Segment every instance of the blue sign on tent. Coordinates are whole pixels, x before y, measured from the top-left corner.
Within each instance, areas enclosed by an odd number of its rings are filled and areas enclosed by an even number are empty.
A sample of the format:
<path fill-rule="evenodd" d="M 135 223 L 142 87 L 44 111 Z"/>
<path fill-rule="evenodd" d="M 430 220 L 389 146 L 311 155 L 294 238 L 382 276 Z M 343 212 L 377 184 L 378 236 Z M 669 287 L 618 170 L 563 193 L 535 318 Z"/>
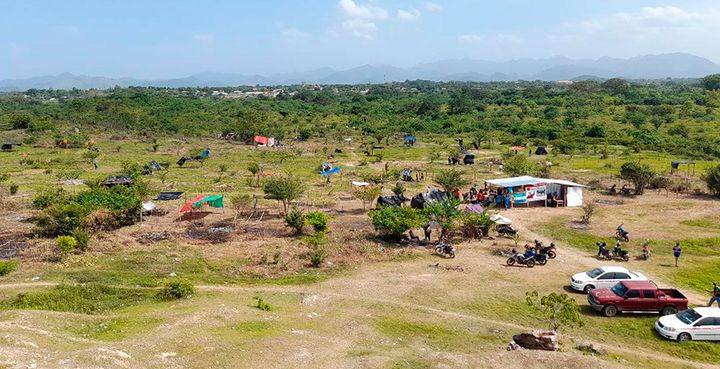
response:
<path fill-rule="evenodd" d="M 328 175 L 336 173 L 341 171 L 342 169 L 339 167 L 335 167 L 327 171 L 321 172 L 320 171 L 320 175 Z"/>

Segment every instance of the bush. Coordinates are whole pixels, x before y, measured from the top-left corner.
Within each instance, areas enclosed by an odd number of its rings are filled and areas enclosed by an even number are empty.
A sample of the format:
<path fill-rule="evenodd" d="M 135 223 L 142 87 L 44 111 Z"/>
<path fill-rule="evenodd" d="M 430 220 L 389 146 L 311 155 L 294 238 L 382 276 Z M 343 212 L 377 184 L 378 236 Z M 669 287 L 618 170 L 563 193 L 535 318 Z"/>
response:
<path fill-rule="evenodd" d="M 363 209 L 366 209 L 368 203 L 372 204 L 373 201 L 381 194 L 382 188 L 374 186 L 366 186 L 360 187 L 353 188 L 352 192 L 354 197 L 362 201 Z"/>
<path fill-rule="evenodd" d="M 670 187 L 671 183 L 671 182 L 670 178 L 663 176 L 654 176 L 650 181 L 648 185 L 649 188 L 658 190 L 661 189 L 666 189 Z"/>
<path fill-rule="evenodd" d="M 460 220 L 462 224 L 462 231 L 464 236 L 470 238 L 480 238 L 488 235 L 489 230 L 493 222 L 490 219 L 490 214 L 486 211 L 480 214 L 472 212 L 460 215 Z"/>
<path fill-rule="evenodd" d="M 529 175 L 534 174 L 535 166 L 528 158 L 527 156 L 522 154 L 518 154 L 505 159 L 503 167 L 503 172 L 510 176 L 516 176 Z"/>
<path fill-rule="evenodd" d="M 90 238 L 90 235 L 85 231 L 79 228 L 72 233 L 72 237 L 74 237 L 77 242 L 76 249 L 83 252 L 87 250 Z"/>
<path fill-rule="evenodd" d="M 85 220 L 89 212 L 87 208 L 75 203 L 71 203 L 66 205 L 56 204 L 49 207 L 39 214 L 35 220 L 36 231 L 39 235 L 50 237 L 71 235 L 75 230 L 84 226 Z"/>
<path fill-rule="evenodd" d="M 246 213 L 249 209 L 253 208 L 255 203 L 254 198 L 251 194 L 245 193 L 235 193 L 230 196 L 230 201 L 236 213 L 234 219 L 237 220 L 237 217 L 241 214 Z"/>
<path fill-rule="evenodd" d="M 463 172 L 459 170 L 455 169 L 448 169 L 442 171 L 434 177 L 434 181 L 443 188 L 444 191 L 452 192 L 460 188 L 469 184 L 469 181 L 463 177 Z"/>
<path fill-rule="evenodd" d="M 369 215 L 372 221 L 374 228 L 382 234 L 395 237 L 399 237 L 409 229 L 422 227 L 427 224 L 428 220 L 426 216 L 420 211 L 416 209 L 404 207 L 380 207 L 380 208 L 370 211 Z"/>
<path fill-rule="evenodd" d="M 0 301 L 0 308 L 44 310 L 73 312 L 87 314 L 99 314 L 109 310 L 141 304 L 152 300 L 152 292 L 146 289 L 107 286 L 102 284 L 90 283 L 81 285 L 59 285 L 49 289 L 43 289 L 22 293 L 11 299 Z"/>
<path fill-rule="evenodd" d="M 171 300 L 175 299 L 188 298 L 192 296 L 195 292 L 194 286 L 190 283 L 185 281 L 170 281 L 172 282 L 167 282 L 158 294 L 158 298 L 165 300 Z"/>
<path fill-rule="evenodd" d="M 398 196 L 403 195 L 404 195 L 405 191 L 405 187 L 399 182 L 396 182 L 395 186 L 392 189 L 393 194 Z"/>
<path fill-rule="evenodd" d="M 581 218 L 581 223 L 585 224 L 589 224 L 591 219 L 594 214 L 596 210 L 596 207 L 594 203 L 590 202 L 591 203 L 584 204 L 582 207 L 583 211 L 583 215 Z"/>
<path fill-rule="evenodd" d="M 18 192 L 19 186 L 15 183 L 10 183 L 9 185 L 9 189 L 10 195 L 14 195 Z"/>
<path fill-rule="evenodd" d="M 536 309 L 544 319 L 548 321 L 552 329 L 557 332 L 563 326 L 578 326 L 582 327 L 584 323 L 580 314 L 580 308 L 574 299 L 564 293 L 551 293 L 540 298 L 537 291 L 526 292 L 526 301 L 528 305 Z"/>
<path fill-rule="evenodd" d="M 327 256 L 327 253 L 323 246 L 318 246 L 313 248 L 313 250 L 309 253 L 311 265 L 314 267 L 320 267 L 323 263 Z"/>
<path fill-rule="evenodd" d="M 645 188 L 656 175 L 649 165 L 637 162 L 625 162 L 620 169 L 620 178 L 633 183 L 635 189 L 635 193 L 639 195 L 643 194 Z"/>
<path fill-rule="evenodd" d="M 282 203 L 283 207 L 283 213 L 287 213 L 288 207 L 291 202 L 301 196 L 305 190 L 305 186 L 302 180 L 288 176 L 277 176 L 275 177 L 271 177 L 264 182 L 263 186 L 263 190 L 266 194 L 266 198 L 276 200 Z"/>
<path fill-rule="evenodd" d="M 56 245 L 58 249 L 62 256 L 72 253 L 76 252 L 77 240 L 72 236 L 58 236 L 56 239 Z"/>
<path fill-rule="evenodd" d="M 260 297 L 255 297 L 255 298 L 257 301 L 256 306 L 259 310 L 266 311 L 272 311 L 272 306 L 263 299 Z"/>
<path fill-rule="evenodd" d="M 305 220 L 306 224 L 312 226 L 315 232 L 325 233 L 328 229 L 328 220 L 326 215 L 320 212 L 314 211 L 316 212 L 311 212 L 306 215 Z"/>
<path fill-rule="evenodd" d="M 16 261 L 12 261 L 0 260 L 0 276 L 3 276 L 8 274 L 16 269 L 17 265 Z"/>
<path fill-rule="evenodd" d="M 286 226 L 293 229 L 295 235 L 300 235 L 303 233 L 303 229 L 306 221 L 306 216 L 303 211 L 297 208 L 298 207 L 293 207 L 291 211 L 286 214 L 284 218 Z"/>
<path fill-rule="evenodd" d="M 35 208 L 39 209 L 43 209 L 47 208 L 52 205 L 61 203 L 66 201 L 68 196 L 66 192 L 61 188 L 54 190 L 48 191 L 41 193 L 34 198 L 32 203 Z"/>
<path fill-rule="evenodd" d="M 712 167 L 708 168 L 702 177 L 706 184 L 708 188 L 712 193 L 715 197 L 720 197 L 720 164 L 719 164 Z"/>

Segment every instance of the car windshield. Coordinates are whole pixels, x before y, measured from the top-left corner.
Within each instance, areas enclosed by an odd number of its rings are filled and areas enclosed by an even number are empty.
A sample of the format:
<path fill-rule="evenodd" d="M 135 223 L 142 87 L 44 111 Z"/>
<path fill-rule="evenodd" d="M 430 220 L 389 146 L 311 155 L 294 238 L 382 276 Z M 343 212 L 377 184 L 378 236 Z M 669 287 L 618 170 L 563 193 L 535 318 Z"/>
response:
<path fill-rule="evenodd" d="M 701 318 L 702 316 L 693 309 L 689 309 L 680 312 L 676 314 L 676 317 L 681 321 L 686 324 L 691 324 Z"/>
<path fill-rule="evenodd" d="M 622 283 L 618 283 L 614 286 L 613 286 L 611 290 L 618 296 L 622 297 L 623 296 L 624 296 L 627 291 L 627 289 Z"/>
<path fill-rule="evenodd" d="M 594 278 L 595 278 L 604 272 L 603 271 L 601 268 L 596 268 L 586 273 L 589 277 Z"/>

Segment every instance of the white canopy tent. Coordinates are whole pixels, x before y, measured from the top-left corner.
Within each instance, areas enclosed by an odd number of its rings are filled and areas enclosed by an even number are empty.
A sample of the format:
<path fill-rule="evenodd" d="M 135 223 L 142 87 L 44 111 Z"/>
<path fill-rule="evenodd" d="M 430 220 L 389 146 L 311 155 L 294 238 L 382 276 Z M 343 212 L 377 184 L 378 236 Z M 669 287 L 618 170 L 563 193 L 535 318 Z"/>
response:
<path fill-rule="evenodd" d="M 529 205 L 530 202 L 538 202 L 543 201 L 547 207 L 548 201 L 548 194 L 558 194 L 558 206 L 577 207 L 583 205 L 583 188 L 587 186 L 570 181 L 558 179 L 551 179 L 528 176 L 520 176 L 507 178 L 493 179 L 485 181 L 486 186 L 490 185 L 495 187 L 508 188 L 516 188 L 520 187 L 522 191 L 513 190 L 513 194 L 515 203 L 524 203 Z"/>

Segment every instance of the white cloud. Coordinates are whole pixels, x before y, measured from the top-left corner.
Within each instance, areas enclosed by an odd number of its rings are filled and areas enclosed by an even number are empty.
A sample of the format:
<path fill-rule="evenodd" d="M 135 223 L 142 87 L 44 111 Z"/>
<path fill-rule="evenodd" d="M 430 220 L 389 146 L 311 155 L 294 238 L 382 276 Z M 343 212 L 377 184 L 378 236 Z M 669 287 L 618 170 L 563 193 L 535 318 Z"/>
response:
<path fill-rule="evenodd" d="M 339 0 L 338 5 L 339 8 L 345 17 L 352 19 L 371 19 L 382 20 L 388 18 L 388 12 L 383 8 L 372 4 L 360 5 L 353 0 Z"/>
<path fill-rule="evenodd" d="M 674 6 L 662 6 L 658 7 L 644 7 L 632 12 L 623 12 L 603 17 L 593 18 L 565 24 L 555 31 L 550 33 L 547 38 L 549 48 L 558 48 L 550 52 L 566 53 L 562 50 L 573 50 L 577 54 L 586 55 L 599 54 L 623 56 L 633 56 L 645 53 L 657 53 L 681 51 L 708 55 L 708 46 L 716 43 L 716 36 L 720 31 L 720 8 L 686 9 Z"/>
<path fill-rule="evenodd" d="M 421 12 L 417 9 L 411 8 L 412 9 L 405 10 L 401 9 L 397 10 L 397 15 L 399 20 L 409 22 L 418 20 L 421 16 Z"/>
<path fill-rule="evenodd" d="M 306 37 L 309 35 L 308 33 L 300 30 L 294 27 L 285 26 L 281 24 L 278 24 L 279 29 L 282 36 L 289 39 L 296 39 Z"/>
<path fill-rule="evenodd" d="M 214 35 L 205 33 L 201 33 L 199 34 L 195 34 L 191 37 L 194 41 L 199 42 L 206 43 L 214 41 Z"/>
<path fill-rule="evenodd" d="M 430 2 L 426 2 L 425 5 L 425 9 L 430 12 L 437 12 L 442 10 L 442 6 L 436 3 Z"/>
<path fill-rule="evenodd" d="M 343 30 L 358 38 L 366 40 L 372 40 L 377 32 L 377 27 L 374 22 L 362 19 L 348 19 L 343 22 L 342 25 Z"/>

